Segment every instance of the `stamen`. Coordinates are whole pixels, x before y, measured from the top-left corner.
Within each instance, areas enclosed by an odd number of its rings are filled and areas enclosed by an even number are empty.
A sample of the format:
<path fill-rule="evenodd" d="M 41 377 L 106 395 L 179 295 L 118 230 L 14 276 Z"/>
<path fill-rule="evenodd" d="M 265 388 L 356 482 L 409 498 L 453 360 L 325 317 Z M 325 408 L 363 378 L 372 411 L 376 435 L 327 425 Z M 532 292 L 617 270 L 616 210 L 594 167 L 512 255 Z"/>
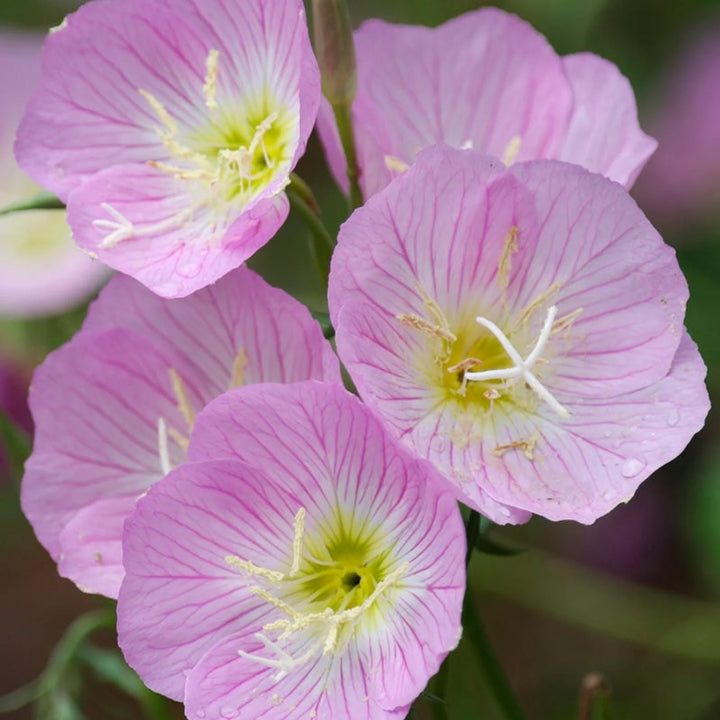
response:
<path fill-rule="evenodd" d="M 297 513 L 294 520 L 293 558 L 290 573 L 290 577 L 294 577 L 299 571 L 302 558 L 302 551 L 303 547 L 302 543 L 303 537 L 306 512 L 304 508 L 300 508 Z"/>
<path fill-rule="evenodd" d="M 273 582 L 281 582 L 285 577 L 284 573 L 263 568 L 256 565 L 250 561 L 242 559 L 233 555 L 227 555 L 224 559 L 226 563 L 232 567 L 242 570 L 250 575 L 264 578 Z"/>
<path fill-rule="evenodd" d="M 119 243 L 129 239 L 153 235 L 179 226 L 192 216 L 192 208 L 186 208 L 175 215 L 162 221 L 138 228 L 127 218 L 108 203 L 101 203 L 101 208 L 107 212 L 114 220 L 100 219 L 93 220 L 92 224 L 99 229 L 111 231 L 99 244 L 100 249 L 110 249 Z"/>
<path fill-rule="evenodd" d="M 161 471 L 165 476 L 172 470 L 172 466 L 170 460 L 168 445 L 168 437 L 166 421 L 161 416 L 158 420 L 158 451 Z"/>
<path fill-rule="evenodd" d="M 514 163 L 520 150 L 522 142 L 522 137 L 519 135 L 515 135 L 509 141 L 502 155 L 501 160 L 505 166 L 509 166 Z"/>
<path fill-rule="evenodd" d="M 244 349 L 240 349 L 233 362 L 232 377 L 230 385 L 230 389 L 244 385 L 245 373 L 249 363 L 248 357 Z"/>
<path fill-rule="evenodd" d="M 453 333 L 446 329 L 415 314 L 397 314 L 396 319 L 405 324 L 407 324 L 422 332 L 429 334 L 451 343 L 455 342 L 457 338 Z"/>
<path fill-rule="evenodd" d="M 387 169 L 394 173 L 400 174 L 404 172 L 409 168 L 408 164 L 399 158 L 394 156 L 388 155 L 384 155 L 384 161 Z"/>
<path fill-rule="evenodd" d="M 177 401 L 177 406 L 185 419 L 188 426 L 189 431 L 193 430 L 195 415 L 190 404 L 185 384 L 180 376 L 174 368 L 169 368 L 168 372 L 170 377 L 173 392 Z"/>
<path fill-rule="evenodd" d="M 206 59 L 206 74 L 203 89 L 206 107 L 211 111 L 215 110 L 218 107 L 216 99 L 217 85 L 219 65 L 219 51 L 216 49 L 211 49 Z"/>
<path fill-rule="evenodd" d="M 509 285 L 509 279 L 512 262 L 512 255 L 518 251 L 517 239 L 518 235 L 518 230 L 517 226 L 512 226 L 505 237 L 503 250 L 500 257 L 498 265 L 498 278 L 501 286 L 505 291 Z"/>
<path fill-rule="evenodd" d="M 477 322 L 492 332 L 504 349 L 513 363 L 513 367 L 503 369 L 474 372 L 465 371 L 464 379 L 471 381 L 506 380 L 521 378 L 561 417 L 570 417 L 570 412 L 560 404 L 531 371 L 532 366 L 537 362 L 546 345 L 551 333 L 557 312 L 557 306 L 551 306 L 548 310 L 544 324 L 537 341 L 532 350 L 524 361 L 520 355 L 500 328 L 491 321 L 483 317 L 476 317 Z"/>
<path fill-rule="evenodd" d="M 147 101 L 167 130 L 170 136 L 173 137 L 179 134 L 179 128 L 164 106 L 154 95 L 143 89 L 138 89 L 138 91 L 143 98 Z"/>

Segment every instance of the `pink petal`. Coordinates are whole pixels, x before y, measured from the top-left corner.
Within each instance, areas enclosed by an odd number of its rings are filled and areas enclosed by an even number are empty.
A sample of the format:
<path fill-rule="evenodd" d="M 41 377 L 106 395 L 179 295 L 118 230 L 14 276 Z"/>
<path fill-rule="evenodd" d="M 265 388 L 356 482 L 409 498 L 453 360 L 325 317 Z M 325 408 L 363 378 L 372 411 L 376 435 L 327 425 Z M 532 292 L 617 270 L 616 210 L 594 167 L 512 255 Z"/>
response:
<path fill-rule="evenodd" d="M 33 453 L 26 463 L 21 495 L 23 510 L 31 522 L 40 541 L 57 561 L 61 552 L 60 532 L 81 509 L 98 501 L 119 498 L 134 499 L 163 475 L 158 454 L 158 418 L 163 417 L 171 427 L 185 428 L 185 422 L 176 406 L 168 374 L 171 361 L 159 354 L 147 340 L 129 331 L 113 330 L 102 333 L 89 333 L 77 336 L 72 342 L 51 354 L 35 372 L 29 401 L 36 427 Z M 181 449 L 171 442 L 169 446 L 171 463 L 182 461 Z M 89 587 L 91 579 L 78 581 Z"/>
<path fill-rule="evenodd" d="M 638 123 L 636 102 L 631 86 L 615 65 L 591 53 L 582 53 L 564 57 L 563 62 L 571 84 L 575 99 L 573 112 L 562 149 L 557 155 L 558 159 L 578 164 L 592 171 L 597 172 L 630 188 L 657 146 L 657 142 L 642 131 Z"/>
<path fill-rule="evenodd" d="M 521 437 L 538 436 L 531 461 L 519 450 L 510 450 L 488 461 L 486 473 L 487 489 L 500 501 L 512 501 L 519 506 L 553 520 L 570 519 L 589 524 L 622 502 L 629 501 L 642 481 L 683 451 L 693 435 L 703 426 L 709 407 L 709 400 L 704 384 L 706 369 L 693 341 L 685 333 L 668 375 L 659 381 L 637 391 L 606 399 L 590 399 L 572 406 L 572 419 L 561 424 L 549 416 L 534 419 L 519 420 L 498 430 L 485 444 L 505 445 Z"/>
<path fill-rule="evenodd" d="M 149 167 L 118 165 L 95 175 L 70 195 L 68 219 L 78 244 L 112 267 L 133 276 L 162 297 L 183 297 L 213 282 L 240 265 L 271 238 L 287 217 L 289 206 L 285 194 L 258 201 L 239 215 L 228 214 L 221 219 L 206 208 L 192 209 L 192 198 L 185 194 L 186 188 L 171 176 Z M 118 213 L 134 226 L 134 233 L 116 243 L 107 240 L 114 231 L 107 224 L 121 222 L 113 211 Z"/>
<path fill-rule="evenodd" d="M 439 142 L 461 148 L 469 143 L 477 150 L 500 158 L 516 135 L 522 138 L 518 159 L 553 157 L 560 148 L 571 109 L 571 93 L 559 58 L 541 35 L 517 17 L 493 8 L 484 8 L 456 18 L 435 29 L 387 24 L 377 20 L 368 21 L 354 34 L 358 61 L 358 93 L 353 115 L 362 172 L 362 186 L 367 198 L 385 186 L 394 175 L 384 164 L 387 155 L 411 165 L 418 150 Z M 320 125 L 321 137 L 332 148 L 329 153 L 336 176 L 342 183 L 336 145 L 325 123 Z M 379 145 L 378 138 L 389 140 Z"/>
<path fill-rule="evenodd" d="M 168 482 L 158 482 L 138 504 L 136 510 L 127 521 L 123 541 L 123 551 L 126 574 L 118 599 L 118 625 L 119 643 L 127 660 L 150 688 L 179 700 L 183 697 L 186 675 L 207 651 L 227 636 L 248 627 L 259 630 L 276 609 L 248 591 L 248 585 L 254 582 L 228 563 L 225 557 L 251 558 L 257 565 L 276 570 L 286 561 L 287 549 L 292 547 L 292 517 L 297 510 L 271 480 L 258 471 L 235 461 L 184 465 L 167 476 Z M 278 523 L 284 516 L 291 522 Z"/>
<path fill-rule="evenodd" d="M 185 298 L 170 301 L 159 298 L 131 278 L 115 276 L 90 307 L 83 327 L 84 331 L 124 327 L 141 334 L 174 360 L 180 375 L 200 378 L 197 390 L 202 406 L 231 387 L 240 380 L 245 384 L 260 382 L 293 382 L 312 378 L 341 383 L 338 359 L 318 324 L 305 306 L 280 289 L 271 287 L 257 274 L 243 266 L 229 273 L 216 283 Z M 236 376 L 239 355 L 243 366 L 241 378 Z"/>
<path fill-rule="evenodd" d="M 111 598 L 117 598 L 124 573 L 121 538 L 124 521 L 134 508 L 137 499 L 133 495 L 98 501 L 86 506 L 77 512 L 64 527 L 59 537 L 60 551 L 58 566 L 59 575 L 70 579 L 81 578 L 86 592 L 96 592 Z"/>

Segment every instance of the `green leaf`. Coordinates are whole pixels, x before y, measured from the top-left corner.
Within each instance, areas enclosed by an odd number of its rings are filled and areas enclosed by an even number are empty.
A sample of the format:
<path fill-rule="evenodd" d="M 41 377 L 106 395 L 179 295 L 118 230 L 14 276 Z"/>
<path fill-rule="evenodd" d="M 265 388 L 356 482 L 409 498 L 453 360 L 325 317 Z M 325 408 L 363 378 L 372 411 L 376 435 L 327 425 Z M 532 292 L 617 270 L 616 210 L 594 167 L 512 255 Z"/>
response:
<path fill-rule="evenodd" d="M 335 334 L 335 330 L 332 325 L 328 314 L 323 312 L 312 312 L 313 318 L 320 324 L 325 338 L 328 339 L 332 339 Z"/>
<path fill-rule="evenodd" d="M 26 432 L 13 423 L 7 415 L 0 409 L 0 444 L 7 458 L 9 468 L 12 478 L 20 478 L 23 466 L 30 454 L 31 450 L 31 441 Z"/>
<path fill-rule="evenodd" d="M 66 205 L 52 193 L 43 192 L 31 198 L 10 205 L 0 209 L 0 216 L 8 215 L 19 212 L 42 209 L 64 209 Z"/>

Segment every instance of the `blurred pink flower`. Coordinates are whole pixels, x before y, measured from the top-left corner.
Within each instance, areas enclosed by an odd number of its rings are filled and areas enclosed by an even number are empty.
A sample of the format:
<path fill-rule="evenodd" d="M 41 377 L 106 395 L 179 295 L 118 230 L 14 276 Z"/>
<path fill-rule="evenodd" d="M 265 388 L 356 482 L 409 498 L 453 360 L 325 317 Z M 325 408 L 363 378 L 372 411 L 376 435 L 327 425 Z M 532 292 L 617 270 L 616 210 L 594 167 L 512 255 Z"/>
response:
<path fill-rule="evenodd" d="M 123 523 L 139 496 L 173 467 L 184 461 L 196 414 L 212 399 L 233 386 L 261 382 L 290 382 L 312 378 L 341 382 L 337 358 L 307 309 L 282 291 L 271 287 L 249 270 L 241 267 L 214 285 L 184 300 L 162 300 L 128 277 L 115 276 L 92 305 L 83 328 L 68 344 L 50 355 L 35 372 L 29 401 L 36 426 L 34 450 L 26 465 L 22 488 L 22 506 L 40 541 L 59 564 L 60 574 L 73 580 L 82 590 L 116 596 L 122 577 L 120 537 Z"/>
<path fill-rule="evenodd" d="M 665 87 L 652 123 L 653 130 L 659 141 L 658 152 L 649 164 L 637 191 L 641 204 L 652 218 L 665 222 L 687 223 L 700 221 L 706 216 L 718 217 L 717 207 L 720 200 L 720 24 L 715 24 L 693 37 L 684 53 L 676 61 L 668 77 L 664 78 Z"/>
<path fill-rule="evenodd" d="M 74 244 L 62 210 L 25 212 L 0 218 L 0 315 L 24 317 L 63 312 L 90 295 L 107 275 L 107 269 L 89 258 Z M 14 160 L 12 148 L 16 129 L 25 105 L 40 75 L 40 52 L 42 41 L 40 36 L 3 31 L 0 35 L 0 87 L 4 96 L 0 115 L 0 207 L 31 198 L 42 189 L 21 171 Z"/>
<path fill-rule="evenodd" d="M 17 157 L 29 174 L 68 203 L 68 218 L 78 243 L 110 266 L 135 277 L 158 294 L 169 297 L 184 296 L 211 283 L 246 260 L 272 237 L 288 215 L 288 201 L 283 191 L 314 124 L 319 100 L 319 74 L 310 45 L 301 0 L 111 0 L 84 5 L 49 35 L 44 48 L 42 77 L 18 132 Z"/>
<path fill-rule="evenodd" d="M 451 482 L 459 498 L 497 522 L 523 522 L 533 512 L 554 520 L 571 519 L 589 523 L 631 497 L 641 481 L 680 452 L 703 423 L 708 409 L 704 363 L 682 326 L 688 290 L 673 253 L 620 186 L 575 165 L 553 161 L 519 163 L 510 168 L 472 152 L 438 146 L 422 152 L 409 170 L 350 217 L 341 230 L 330 276 L 329 304 L 339 353 L 364 400 L 408 446 L 435 464 Z"/>
<path fill-rule="evenodd" d="M 517 17 L 494 8 L 485 8 L 456 17 L 438 28 L 393 25 L 377 20 L 366 21 L 355 34 L 358 69 L 358 92 L 353 108 L 354 129 L 365 198 L 375 193 L 412 162 L 420 149 L 439 143 L 476 150 L 503 159 L 504 163 L 541 158 L 555 158 L 577 163 L 630 187 L 657 144 L 640 130 L 633 90 L 614 64 L 588 53 L 559 58 L 542 35 Z M 331 169 L 342 189 L 347 189 L 346 165 L 329 105 L 324 103 L 317 123 Z"/>
<path fill-rule="evenodd" d="M 126 658 L 150 688 L 184 702 L 188 718 L 292 720 L 385 720 L 405 718 L 409 706 L 459 640 L 464 583 L 465 530 L 453 495 L 440 488 L 435 471 L 396 443 L 363 405 L 340 386 L 309 382 L 288 385 L 257 385 L 224 394 L 199 416 L 187 463 L 152 488 L 127 521 L 123 541 L 126 574 L 118 602 L 118 638 Z"/>

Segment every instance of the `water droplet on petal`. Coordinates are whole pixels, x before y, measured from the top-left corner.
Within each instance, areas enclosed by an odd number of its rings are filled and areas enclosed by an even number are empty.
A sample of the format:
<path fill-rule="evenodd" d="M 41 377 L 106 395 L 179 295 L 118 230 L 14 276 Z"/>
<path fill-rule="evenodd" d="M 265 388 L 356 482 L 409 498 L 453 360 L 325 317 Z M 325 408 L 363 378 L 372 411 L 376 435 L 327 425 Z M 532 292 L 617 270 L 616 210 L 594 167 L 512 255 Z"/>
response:
<path fill-rule="evenodd" d="M 230 720 L 237 717 L 239 713 L 236 709 L 229 707 L 223 707 L 220 711 L 220 715 L 224 718 Z"/>
<path fill-rule="evenodd" d="M 190 278 L 194 278 L 199 273 L 200 269 L 200 265 L 195 262 L 189 262 L 182 266 L 180 273 L 185 277 Z"/>
<path fill-rule="evenodd" d="M 621 470 L 622 475 L 627 478 L 631 478 L 639 474 L 645 467 L 646 463 L 637 458 L 631 457 L 626 460 L 623 464 Z"/>
<path fill-rule="evenodd" d="M 608 501 L 612 500 L 615 496 L 615 492 L 611 490 L 607 490 L 602 494 L 602 498 L 607 501 Z"/>
<path fill-rule="evenodd" d="M 206 717 L 206 715 L 205 711 L 201 710 L 198 710 L 196 713 L 196 717 L 201 719 L 201 720 Z"/>
<path fill-rule="evenodd" d="M 680 419 L 680 414 L 677 409 L 673 409 L 667 419 L 667 424 L 671 427 L 675 427 L 679 423 Z"/>

